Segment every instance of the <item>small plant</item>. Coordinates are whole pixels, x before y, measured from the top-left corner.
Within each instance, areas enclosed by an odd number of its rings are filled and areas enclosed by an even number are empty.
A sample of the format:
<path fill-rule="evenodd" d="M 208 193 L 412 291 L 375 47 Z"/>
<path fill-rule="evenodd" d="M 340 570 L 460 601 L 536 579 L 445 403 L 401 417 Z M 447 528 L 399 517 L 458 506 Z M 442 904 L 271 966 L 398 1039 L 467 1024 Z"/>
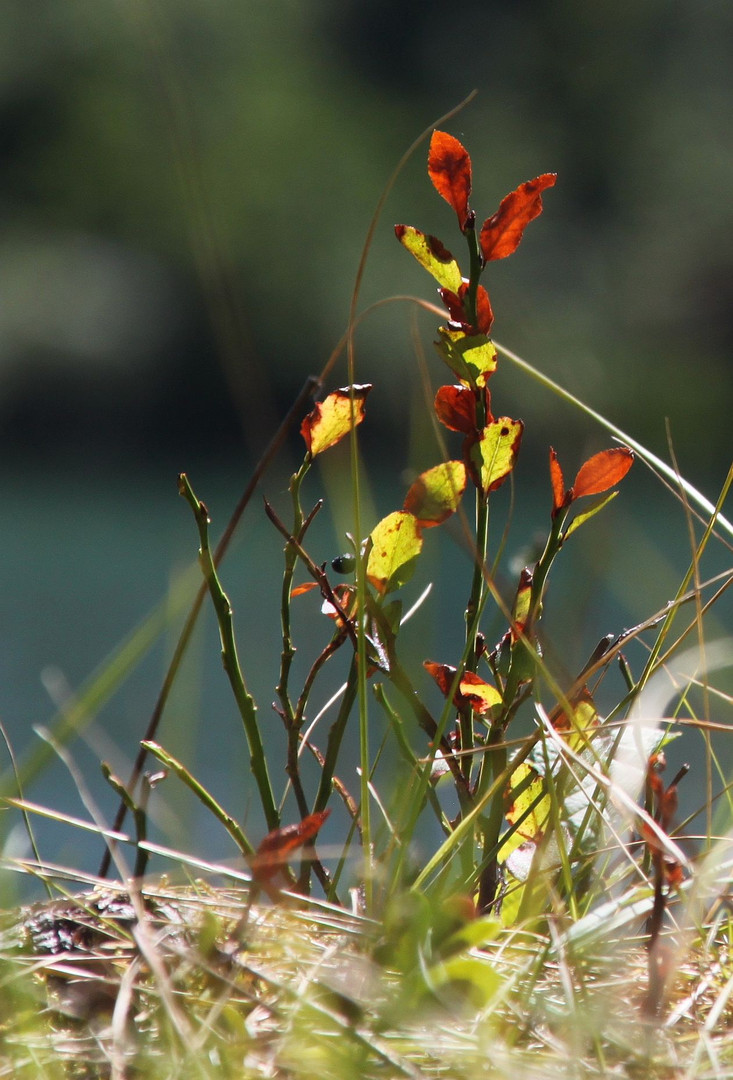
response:
<path fill-rule="evenodd" d="M 117 967 L 142 957 L 146 974 L 136 985 L 153 1051 L 140 1055 L 146 1075 L 240 1075 L 243 1060 L 254 1076 L 476 1076 L 491 1049 L 498 1075 L 602 1075 L 671 1076 L 675 1049 L 656 1036 L 688 941 L 701 955 L 717 954 L 716 975 L 686 996 L 666 1024 L 686 1020 L 708 995 L 704 1037 L 688 1059 L 687 1077 L 717 1076 L 725 1048 L 712 1039 L 730 996 L 729 847 L 714 848 L 712 774 L 717 769 L 730 812 L 729 784 L 708 740 L 705 852 L 697 866 L 676 840 L 678 789 L 687 765 L 664 785 L 665 749 L 681 716 L 710 739 L 708 671 L 730 662 L 729 652 L 705 649 L 702 617 L 733 580 L 730 570 L 703 582 L 699 562 L 718 525 L 733 534 L 720 512 L 733 478 L 733 467 L 713 508 L 686 481 L 626 437 L 581 463 L 569 487 L 554 448 L 548 448 L 547 532 L 533 562 L 500 586 L 509 520 L 495 528 L 493 492 L 514 479 L 524 422 L 501 413 L 495 388 L 502 349 L 491 338 L 494 315 L 483 277 L 491 263 L 514 253 L 557 177 L 549 172 L 518 186 L 480 226 L 471 204 L 471 157 L 457 138 L 435 129 L 428 153 L 429 180 L 453 210 L 467 250 L 465 272 L 442 241 L 411 226 L 395 226 L 397 240 L 437 282 L 442 307 L 415 301 L 443 319 L 434 345 L 452 380 L 431 395 L 438 460 L 410 483 L 401 506 L 362 530 L 358 441 L 372 386 L 355 381 L 351 317 L 349 332 L 325 368 L 348 346 L 349 384 L 312 403 L 313 384 L 301 393 L 257 470 L 218 545 L 211 547 L 209 512 L 183 473 L 178 488 L 195 517 L 202 581 L 127 785 L 103 765 L 104 775 L 121 802 L 99 877 L 105 879 L 122 839 L 137 851 L 127 894 L 45 908 L 0 933 L 0 972 L 27 1018 L 37 1008 L 7 954 L 21 941 L 48 955 L 49 981 L 72 973 L 85 989 L 63 987 L 61 999 L 78 1010 L 99 994 L 114 1012 L 108 1051 L 103 1036 L 90 1047 L 121 1077 L 131 1051 L 125 1026 L 135 976 L 115 983 Z M 551 574 L 569 539 L 610 503 L 636 452 L 676 485 L 691 524 L 691 500 L 709 512 L 690 567 L 673 602 L 642 624 L 604 637 L 574 678 L 558 675 L 543 657 L 542 622 Z M 262 820 L 256 840 L 157 738 L 159 722 L 199 610 L 207 594 L 217 616 L 223 666 L 242 720 Z M 283 542 L 279 665 L 273 663 L 274 709 L 282 724 L 284 759 L 278 757 L 246 680 L 220 564 L 239 519 L 289 426 L 299 423 L 306 451 L 290 481 L 288 521 L 266 500 L 264 511 Z M 142 888 L 148 857 L 147 802 L 153 787 L 169 772 L 182 781 L 227 831 L 248 869 L 213 868 L 248 887 L 247 894 Z M 426 618 L 419 601 L 405 614 L 407 590 L 432 531 L 451 519 L 470 560 L 464 591 L 455 604 L 453 653 L 415 666 L 404 659 L 402 628 L 409 617 Z M 310 531 L 323 502 L 308 503 L 304 492 L 315 461 L 341 442 L 350 442 L 354 522 L 345 553 L 328 562 L 315 553 Z M 295 616 L 318 596 L 325 642 L 296 642 Z M 601 717 L 594 696 L 614 660 L 624 680 L 618 705 Z M 325 707 L 319 697 L 324 672 L 346 652 L 347 679 Z M 673 717 L 665 720 L 670 694 L 652 706 L 649 695 L 667 670 L 680 693 Z M 623 650 L 649 630 L 656 634 L 636 678 Z M 694 632 L 708 667 L 690 669 L 679 648 Z M 695 615 L 673 643 L 668 640 L 674 620 L 688 602 Z M 399 760 L 400 784 L 380 783 L 386 757 Z M 613 950 L 638 940 L 621 975 Z M 425 1017 L 440 1031 L 435 1047 L 424 1042 Z M 308 656 L 305 676 L 296 681 L 296 648 Z M 698 686 L 706 698 L 702 722 L 691 703 Z M 142 771 L 150 754 L 165 770 L 150 778 Z M 357 781 L 345 748 L 358 742 Z M 133 816 L 135 838 L 120 833 L 127 811 Z M 40 810 L 20 798 L 7 800 L 27 814 Z M 316 782 L 302 764 L 304 753 L 316 763 Z M 167 1038 L 176 1049 L 170 1063 L 160 1050 Z M 644 988 L 628 992 L 626 971 Z M 498 641 L 488 640 L 487 626 L 499 624 Z M 328 848 L 318 840 L 328 820 Z M 707 1053 L 714 1073 L 701 1071 Z"/>
<path fill-rule="evenodd" d="M 513 759 L 508 757 L 507 734 L 523 704 L 538 698 L 540 681 L 547 683 L 557 698 L 548 714 L 554 731 L 572 746 L 588 748 L 599 719 L 585 684 L 560 689 L 543 664 L 538 632 L 551 568 L 568 538 L 608 503 L 633 462 L 633 452 L 623 445 L 602 451 L 584 463 L 568 488 L 554 449 L 549 456 L 549 531 L 537 564 L 522 571 L 510 606 L 494 584 L 499 553 L 489 551 L 489 519 L 492 494 L 513 475 L 523 433 L 523 421 L 495 413 L 491 391 L 499 357 L 490 335 L 494 319 L 489 294 L 480 280 L 490 263 L 514 253 L 528 224 L 542 212 L 542 192 L 555 185 L 554 173 L 521 184 L 480 227 L 469 202 L 473 174 L 468 153 L 459 141 L 443 131 L 433 132 L 427 166 L 432 184 L 454 211 L 467 248 L 468 274 L 439 239 L 402 224 L 395 227 L 397 239 L 436 280 L 448 320 L 438 328 L 437 352 L 455 381 L 438 389 L 433 406 L 437 421 L 460 438 L 460 456 L 440 461 L 411 483 L 402 507 L 383 517 L 367 536 L 350 535 L 351 551 L 327 567 L 308 552 L 308 532 L 321 504 L 306 511 L 301 497 L 314 460 L 348 436 L 355 446 L 371 386 L 354 384 L 330 393 L 302 420 L 305 460 L 290 480 L 291 520 L 286 525 L 268 502 L 265 511 L 285 540 L 281 608 L 282 648 L 276 707 L 286 730 L 286 774 L 307 839 L 305 858 L 290 885 L 307 894 L 314 871 L 329 899 L 337 900 L 347 849 L 332 874 L 316 854 L 315 836 L 335 792 L 341 796 L 363 851 L 358 882 L 368 912 L 385 905 L 417 877 L 409 849 L 423 812 L 434 815 L 445 841 L 429 864 L 434 890 L 469 896 L 481 913 L 497 910 L 511 878 L 518 895 L 523 889 L 512 875 L 510 857 L 517 846 L 539 848 L 568 827 L 561 791 L 551 794 L 553 821 L 545 810 L 551 785 L 564 783 L 551 769 L 544 778 L 529 759 L 548 752 L 544 740 L 530 737 Z M 412 577 L 428 531 L 460 512 L 473 565 L 460 618 L 462 640 L 450 662 L 423 661 L 446 700 L 440 715 L 433 715 L 420 694 L 418 673 L 409 672 L 401 660 L 399 644 L 404 602 L 396 597 Z M 223 662 L 244 723 L 252 770 L 269 834 L 266 850 L 277 851 L 284 795 L 274 795 L 254 702 L 247 691 L 237 655 L 232 613 L 209 548 L 207 511 L 183 474 L 179 484 L 195 515 L 201 541 L 200 562 L 219 622 Z M 292 604 L 311 589 L 318 592 L 335 629 L 296 695 L 290 685 L 293 659 Z M 405 784 L 398 800 L 382 807 L 371 784 L 375 761 L 370 758 L 367 684 L 370 679 L 404 763 Z M 305 733 L 312 693 L 325 666 L 342 647 L 353 653 L 348 679 L 324 748 Z M 362 779 L 358 796 L 338 774 L 342 745 L 352 711 L 359 710 Z M 496 645 L 487 644 L 481 627 L 489 605 L 497 606 L 506 619 L 507 631 Z M 300 758 L 305 747 L 321 766 L 317 791 L 308 792 L 301 776 Z M 262 885 L 261 860 L 239 829 L 235 837 Z M 572 873 L 582 847 L 577 829 L 564 855 Z M 441 775 L 450 776 L 458 813 L 449 811 Z M 372 803 L 386 816 L 387 829 L 375 830 L 371 818 Z M 472 528 L 462 504 L 472 491 Z M 165 763 L 165 752 L 149 740 L 145 745 Z M 295 584 L 299 566 L 310 580 Z M 423 747 L 416 746 L 415 728 L 423 732 Z M 515 895 L 514 915 L 525 910 Z M 427 880 L 424 867 L 417 876 L 423 888 Z M 283 839 L 282 861 L 292 848 Z M 339 579 L 342 574 L 354 574 L 353 584 Z"/>

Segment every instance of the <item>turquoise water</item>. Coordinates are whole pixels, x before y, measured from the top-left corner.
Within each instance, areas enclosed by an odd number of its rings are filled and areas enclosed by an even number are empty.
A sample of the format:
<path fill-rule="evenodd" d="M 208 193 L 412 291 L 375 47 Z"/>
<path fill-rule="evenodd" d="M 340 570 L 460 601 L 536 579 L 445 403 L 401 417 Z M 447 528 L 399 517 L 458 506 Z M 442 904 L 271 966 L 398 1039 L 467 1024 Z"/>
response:
<path fill-rule="evenodd" d="M 122 643 L 161 605 L 169 605 L 169 625 L 67 749 L 92 799 L 109 822 L 117 804 L 98 767 L 103 757 L 124 780 L 150 716 L 184 612 L 199 580 L 191 565 L 198 543 L 190 512 L 176 492 L 175 476 L 161 470 L 159 475 L 112 474 L 104 484 L 79 472 L 57 475 L 35 473 L 2 485 L 2 559 L 0 563 L 0 717 L 21 763 L 43 744 L 34 728 L 55 728 L 62 710 L 91 682 Z M 559 674 L 574 675 L 600 638 L 641 621 L 671 599 L 690 556 L 683 513 L 638 470 L 611 508 L 567 545 L 551 585 L 546 611 L 547 659 Z M 257 840 L 262 835 L 241 726 L 221 667 L 216 626 L 206 608 L 157 738 L 186 763 Z M 242 665 L 258 708 L 276 790 L 284 790 L 283 727 L 272 708 L 280 647 L 278 627 L 280 540 L 263 515 L 259 495 L 245 516 L 237 542 L 223 568 L 223 581 L 233 601 Z M 404 592 L 408 605 L 431 577 L 436 584 L 426 604 L 403 631 L 407 660 L 418 667 L 421 691 L 437 711 L 440 705 L 419 666 L 425 657 L 454 663 L 460 651 L 461 609 L 470 564 L 441 529 L 427 536 L 423 568 Z M 211 859 L 237 859 L 232 842 L 173 777 L 166 780 L 150 798 L 151 839 Z M 94 873 L 103 851 L 98 838 L 62 824 L 33 819 L 42 855 L 48 860 Z M 51 752 L 48 763 L 25 789 L 26 798 L 88 821 L 90 815 L 68 768 Z M 212 534 L 216 539 L 240 493 L 243 478 L 222 478 L 214 465 L 191 478 L 213 517 Z M 299 599 L 295 617 L 300 646 L 293 686 L 330 635 L 314 594 Z M 546 527 L 547 497 L 530 492 L 526 501 L 519 500 L 506 554 L 520 564 L 521 544 Z M 312 557 L 324 562 L 342 547 L 325 512 L 310 536 Z M 343 654 L 313 697 L 313 713 L 342 681 L 348 658 Z M 7 811 L 4 833 L 9 854 L 25 853 L 26 841 L 15 812 Z M 709 628 L 710 637 L 723 636 L 733 623 L 729 599 L 724 597 Z M 343 780 L 357 792 L 355 736 L 343 762 Z M 265 487 L 283 515 L 287 513 L 285 479 L 277 476 Z M 672 763 L 699 755 L 699 745 L 689 736 L 669 753 Z M 600 704 L 610 704 L 621 692 L 620 678 L 614 670 L 599 693 Z M 699 803 L 704 781 L 701 766 L 686 783 L 688 805 Z M 719 544 L 704 571 L 711 574 L 731 564 L 730 554 Z M 377 486 L 384 513 L 393 507 L 394 477 Z M 628 660 L 638 672 L 645 652 L 632 645 Z M 485 627 L 490 645 L 504 631 L 500 621 Z M 314 764 L 303 760 L 307 788 L 315 785 Z M 726 704 L 716 702 L 717 718 L 726 718 Z M 502 502 L 497 496 L 495 518 L 501 518 Z M 327 732 L 314 736 L 324 746 Z"/>

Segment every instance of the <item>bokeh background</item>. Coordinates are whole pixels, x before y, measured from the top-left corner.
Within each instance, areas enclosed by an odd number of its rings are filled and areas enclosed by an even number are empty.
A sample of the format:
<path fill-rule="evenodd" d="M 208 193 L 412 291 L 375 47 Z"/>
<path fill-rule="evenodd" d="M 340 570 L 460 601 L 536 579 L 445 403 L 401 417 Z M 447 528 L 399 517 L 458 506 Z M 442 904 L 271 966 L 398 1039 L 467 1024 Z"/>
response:
<path fill-rule="evenodd" d="M 489 279 L 498 339 L 666 458 L 666 417 L 683 474 L 714 500 L 730 464 L 733 263 L 733 65 L 733 8 L 727 0 L 467 1 L 458 8 L 409 0 L 266 0 L 64 0 L 9 0 L 0 7 L 0 531 L 0 716 L 20 758 L 40 743 L 34 727 L 54 724 L 124 639 L 158 606 L 191 594 L 191 579 L 180 580 L 197 547 L 193 524 L 176 491 L 175 474 L 185 468 L 221 529 L 258 456 L 307 374 L 318 371 L 345 328 L 356 267 L 378 197 L 399 156 L 420 132 L 476 88 L 477 98 L 445 127 L 466 143 L 474 163 L 474 206 L 482 220 L 517 183 L 549 170 L 560 176 L 515 258 L 493 265 Z M 549 655 L 571 673 L 602 635 L 636 623 L 670 600 L 690 557 L 684 512 L 639 466 L 605 519 L 569 556 L 548 615 Z M 392 304 L 367 319 L 356 336 L 358 377 L 375 384 L 364 436 L 375 516 L 399 506 L 411 471 L 434 463 L 407 305 Z M 204 621 L 160 736 L 257 832 L 242 736 L 219 670 L 215 629 Z M 505 362 L 495 384 L 495 405 L 527 422 L 507 574 L 546 523 L 546 452 L 552 442 L 570 473 L 609 437 Z M 246 519 L 225 579 L 235 603 L 246 668 L 266 721 L 276 679 L 278 542 L 256 505 Z M 361 307 L 397 292 L 433 298 L 431 281 L 395 243 L 391 225 L 399 220 L 437 234 L 458 253 L 452 214 L 426 181 L 424 145 L 397 179 L 373 242 L 362 290 Z M 180 617 L 180 605 L 155 645 L 95 715 L 73 757 L 108 817 L 115 802 L 97 775 L 100 753 L 124 776 L 151 710 Z M 439 582 L 413 645 L 453 660 L 467 563 L 453 548 L 436 546 L 424 574 Z M 160 819 L 161 838 L 223 857 L 229 850 L 170 780 Z M 342 508 L 345 460 L 337 454 L 322 478 L 337 509 L 313 535 L 318 559 L 338 554 L 350 517 Z M 70 813 L 82 813 L 75 784 L 58 761 L 36 777 L 26 794 Z M 67 829 L 50 830 L 45 854 L 93 868 L 100 850 Z M 283 508 L 288 474 L 301 451 L 294 437 L 262 488 Z M 433 319 L 418 317 L 434 386 L 444 378 L 430 347 Z M 13 824 L 7 850 L 22 850 L 24 840 Z M 731 561 L 720 547 L 709 572 Z M 346 381 L 342 361 L 331 385 Z M 273 713 L 273 746 L 282 737 Z"/>

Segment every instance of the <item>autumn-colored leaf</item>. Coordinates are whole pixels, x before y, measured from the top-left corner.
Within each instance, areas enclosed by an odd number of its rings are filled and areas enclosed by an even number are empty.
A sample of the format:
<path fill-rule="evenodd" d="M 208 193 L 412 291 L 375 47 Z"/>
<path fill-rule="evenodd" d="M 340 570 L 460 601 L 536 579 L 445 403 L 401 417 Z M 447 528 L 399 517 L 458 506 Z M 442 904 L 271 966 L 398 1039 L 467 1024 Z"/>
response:
<path fill-rule="evenodd" d="M 557 457 L 556 451 L 551 446 L 550 451 L 550 472 L 553 495 L 553 519 L 564 506 L 566 494 L 562 470 Z"/>
<path fill-rule="evenodd" d="M 449 461 L 440 464 L 421 474 L 413 483 L 407 493 L 403 507 L 404 510 L 414 515 L 421 527 L 437 526 L 447 519 L 457 509 L 466 486 L 467 476 L 465 464 L 461 461 Z"/>
<path fill-rule="evenodd" d="M 486 494 L 500 486 L 510 474 L 514 466 L 519 449 L 524 426 L 522 420 L 513 420 L 507 417 L 502 417 L 490 422 L 481 432 L 477 438 L 468 437 L 466 444 L 467 462 L 475 485 Z"/>
<path fill-rule="evenodd" d="M 315 407 L 302 423 L 300 430 L 310 454 L 314 457 L 337 443 L 364 419 L 366 397 L 372 388 L 370 384 L 363 384 L 339 389 L 331 393 L 321 402 L 317 403 Z"/>
<path fill-rule="evenodd" d="M 457 669 L 453 666 L 426 660 L 422 664 L 436 683 L 444 696 L 448 696 L 454 679 L 456 675 Z"/>
<path fill-rule="evenodd" d="M 469 211 L 468 201 L 471 190 L 471 161 L 468 153 L 458 139 L 444 132 L 435 130 L 431 139 L 428 158 L 428 170 L 431 181 L 438 192 L 453 208 L 457 215 L 460 228 L 464 230 Z"/>
<path fill-rule="evenodd" d="M 476 315 L 475 322 L 470 318 L 466 308 L 466 301 L 469 286 L 466 282 L 462 282 L 458 289 L 457 293 L 445 287 L 439 290 L 441 298 L 449 313 L 450 321 L 458 325 L 466 335 L 489 335 L 494 319 L 493 313 L 487 291 L 483 286 L 479 285 L 477 289 L 476 302 Z"/>
<path fill-rule="evenodd" d="M 453 704 L 458 708 L 467 707 L 482 715 L 503 701 L 497 689 L 479 676 L 471 672 L 463 672 L 453 698 Z M 445 697 L 448 697 L 458 669 L 450 665 L 424 660 L 423 665 L 434 680 Z"/>
<path fill-rule="evenodd" d="M 295 850 L 314 838 L 329 815 L 329 809 L 308 815 L 299 823 L 272 830 L 262 841 L 251 861 L 252 878 L 259 883 L 267 882 L 277 874 L 287 862 L 287 856 Z"/>
<path fill-rule="evenodd" d="M 414 571 L 417 558 L 422 548 L 422 539 L 420 527 L 414 515 L 406 511 L 395 511 L 380 521 L 371 533 L 372 545 L 367 564 L 366 574 L 369 581 L 378 592 L 383 594 L 395 590 L 407 582 Z"/>
<path fill-rule="evenodd" d="M 332 590 L 332 594 L 346 617 L 351 619 L 355 613 L 356 607 L 356 591 L 354 587 L 345 583 L 339 583 Z M 342 627 L 345 619 L 329 599 L 324 599 L 321 609 L 322 613 L 337 622 Z"/>
<path fill-rule="evenodd" d="M 555 729 L 563 733 L 578 731 L 587 735 L 587 731 L 599 725 L 599 716 L 592 697 L 587 687 L 583 687 L 573 698 L 569 703 L 571 710 L 570 713 L 564 704 L 559 704 L 550 714 L 549 719 Z"/>
<path fill-rule="evenodd" d="M 512 626 L 510 632 L 512 642 L 516 642 L 526 627 L 530 612 L 533 578 L 533 572 L 526 566 L 520 574 L 520 578 L 512 610 Z"/>
<path fill-rule="evenodd" d="M 600 723 L 599 715 L 592 696 L 587 687 L 583 686 L 572 698 L 569 702 L 558 704 L 551 712 L 549 718 L 552 724 L 573 750 L 579 752 L 587 749 L 594 729 L 598 727 Z"/>
<path fill-rule="evenodd" d="M 458 325 L 467 333 L 467 318 L 464 306 L 463 297 L 465 294 L 465 289 L 459 289 L 458 293 L 446 288 L 441 288 L 439 291 L 441 299 L 447 310 L 449 315 L 450 321 Z"/>
<path fill-rule="evenodd" d="M 627 447 L 614 447 L 600 452 L 586 461 L 580 469 L 576 477 L 573 487 L 573 500 L 588 495 L 603 493 L 622 479 L 630 469 L 634 459 L 634 452 Z"/>
<path fill-rule="evenodd" d="M 526 182 L 503 199 L 497 212 L 483 223 L 480 235 L 480 246 L 483 257 L 486 262 L 507 257 L 515 251 L 522 238 L 525 226 L 542 212 L 541 192 L 556 183 L 556 174 L 548 173 Z"/>
<path fill-rule="evenodd" d="M 436 394 L 434 406 L 437 417 L 449 430 L 457 431 L 467 434 L 475 433 L 477 424 L 476 415 L 476 399 L 473 391 L 466 386 L 453 384 L 440 387 Z M 491 419 L 489 390 L 484 389 L 487 421 Z"/>
<path fill-rule="evenodd" d="M 455 293 L 460 287 L 462 279 L 458 264 L 451 254 L 436 237 L 424 233 L 410 226 L 395 225 L 395 233 L 399 241 L 434 278 L 441 286 Z"/>
<path fill-rule="evenodd" d="M 502 697 L 498 690 L 475 673 L 465 672 L 459 684 L 459 691 L 460 697 L 469 704 L 474 711 L 479 714 L 484 714 L 494 707 L 502 704 Z"/>
<path fill-rule="evenodd" d="M 310 581 L 294 587 L 291 591 L 290 595 L 292 599 L 304 594 L 318 587 L 318 584 L 314 581 Z"/>
<path fill-rule="evenodd" d="M 508 841 L 502 846 L 500 858 L 505 862 L 511 849 L 510 845 L 519 846 L 522 842 L 531 841 L 537 844 L 541 840 L 548 823 L 551 809 L 551 801 L 545 789 L 544 781 L 530 764 L 524 762 L 519 764 L 512 773 L 505 792 L 505 816 L 510 825 L 515 825 L 523 818 L 513 835 L 513 840 Z"/>
<path fill-rule="evenodd" d="M 469 335 L 461 329 L 453 329 L 442 325 L 438 330 L 441 339 L 435 344 L 442 358 L 461 382 L 470 387 L 483 387 L 496 369 L 498 361 L 497 350 L 491 341 L 483 334 Z"/>
<path fill-rule="evenodd" d="M 484 286 L 479 285 L 477 289 L 476 303 L 477 319 L 477 324 L 476 329 L 481 333 L 489 335 L 494 321 L 494 317 L 488 293 Z"/>

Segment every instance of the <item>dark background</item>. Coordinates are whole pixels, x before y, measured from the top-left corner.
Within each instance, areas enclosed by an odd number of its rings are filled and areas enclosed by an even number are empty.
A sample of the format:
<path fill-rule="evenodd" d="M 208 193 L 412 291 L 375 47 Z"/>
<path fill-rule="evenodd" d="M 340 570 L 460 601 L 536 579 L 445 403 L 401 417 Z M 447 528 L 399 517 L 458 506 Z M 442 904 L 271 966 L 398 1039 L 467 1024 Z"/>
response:
<path fill-rule="evenodd" d="M 176 495 L 175 474 L 185 468 L 221 529 L 254 461 L 307 374 L 319 370 L 345 328 L 356 267 L 375 203 L 398 158 L 419 133 L 476 87 L 477 99 L 445 127 L 467 144 L 475 166 L 473 203 L 482 221 L 518 183 L 550 170 L 559 178 L 515 258 L 493 265 L 488 276 L 498 339 L 666 458 L 666 417 L 682 471 L 714 500 L 730 464 L 732 237 L 733 7 L 725 0 L 477 2 L 453 6 L 412 2 L 140 0 L 124 5 L 98 0 L 10 0 L 0 8 L 0 483 L 2 538 L 0 708 L 17 749 L 33 742 L 32 725 L 53 722 L 55 711 L 166 593 L 197 547 L 193 526 Z M 557 646 L 570 670 L 601 636 L 645 617 L 671 597 L 690 556 L 684 514 L 638 467 L 623 489 L 628 502 L 581 544 L 558 595 Z M 375 383 L 366 430 L 375 518 L 400 504 L 407 471 L 437 460 L 420 412 L 423 392 L 411 338 L 411 307 L 394 304 L 374 313 L 357 332 L 357 378 Z M 527 422 L 521 479 L 531 494 L 518 504 L 514 558 L 546 523 L 546 445 L 555 444 L 569 472 L 610 438 L 504 362 L 494 385 L 495 407 Z M 426 180 L 424 144 L 408 163 L 388 200 L 367 265 L 360 306 L 397 292 L 434 299 L 431 281 L 393 240 L 396 220 L 436 233 L 460 254 L 453 215 Z M 245 527 L 230 581 L 247 649 L 263 646 L 253 677 L 266 713 L 276 675 L 263 664 L 277 644 L 276 605 L 264 588 L 278 544 L 258 519 Z M 214 674 L 188 673 L 171 735 L 215 777 L 238 751 L 211 725 L 201 751 L 197 730 L 224 710 L 212 627 L 198 648 Z M 171 641 L 158 645 L 100 719 L 122 773 L 146 722 Z M 335 523 L 322 529 L 323 559 L 338 552 L 350 517 L 334 507 Z M 282 505 L 286 478 L 301 451 L 296 437 L 267 489 Z M 434 386 L 444 377 L 429 343 L 435 320 L 418 318 Z M 332 497 L 344 489 L 339 458 L 324 476 Z M 330 385 L 347 381 L 342 360 Z M 260 622 L 269 603 L 275 628 Z"/>

